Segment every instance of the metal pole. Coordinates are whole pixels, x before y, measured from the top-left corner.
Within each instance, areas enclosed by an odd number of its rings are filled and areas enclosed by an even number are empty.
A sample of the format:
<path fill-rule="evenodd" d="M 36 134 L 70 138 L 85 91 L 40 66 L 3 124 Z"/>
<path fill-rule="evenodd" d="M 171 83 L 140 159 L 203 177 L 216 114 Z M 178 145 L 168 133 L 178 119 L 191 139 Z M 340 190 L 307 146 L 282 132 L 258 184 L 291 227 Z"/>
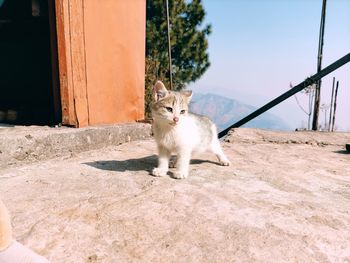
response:
<path fill-rule="evenodd" d="M 325 105 L 324 111 L 325 109 L 324 123 L 324 131 L 328 130 L 327 123 L 327 105 Z"/>
<path fill-rule="evenodd" d="M 338 91 L 339 81 L 337 81 L 335 92 L 334 102 L 333 113 L 332 128 L 331 132 L 332 131 L 333 132 L 334 131 L 335 117 L 336 111 L 337 99 L 337 95 Z"/>
<path fill-rule="evenodd" d="M 332 116 L 333 106 L 334 90 L 335 84 L 335 77 L 333 77 L 332 92 L 331 96 L 330 111 L 329 117 L 328 130 L 330 133 L 331 129 Z"/>
<path fill-rule="evenodd" d="M 317 64 L 317 72 L 320 72 L 322 65 L 323 50 L 324 38 L 325 18 L 326 14 L 326 6 L 327 0 L 323 0 L 320 26 L 319 41 L 318 51 Z M 315 97 L 314 110 L 312 128 L 312 130 L 318 130 L 318 120 L 320 104 L 321 80 L 318 80 L 316 83 Z"/>
<path fill-rule="evenodd" d="M 170 84 L 170 90 L 174 89 L 173 88 L 172 81 L 172 65 L 171 50 L 170 33 L 170 28 L 169 13 L 169 9 L 168 0 L 166 0 L 166 6 L 167 24 L 167 30 L 168 44 L 168 48 L 169 66 Z"/>
<path fill-rule="evenodd" d="M 230 129 L 242 126 L 243 125 L 261 114 L 275 106 L 285 100 L 292 96 L 298 92 L 313 84 L 317 81 L 350 61 L 350 52 L 348 54 L 341 58 L 336 61 L 330 65 L 314 75 L 308 78 L 304 81 L 294 87 L 268 103 L 247 116 L 229 127 L 219 133 L 218 136 L 220 138 L 226 135 Z"/>

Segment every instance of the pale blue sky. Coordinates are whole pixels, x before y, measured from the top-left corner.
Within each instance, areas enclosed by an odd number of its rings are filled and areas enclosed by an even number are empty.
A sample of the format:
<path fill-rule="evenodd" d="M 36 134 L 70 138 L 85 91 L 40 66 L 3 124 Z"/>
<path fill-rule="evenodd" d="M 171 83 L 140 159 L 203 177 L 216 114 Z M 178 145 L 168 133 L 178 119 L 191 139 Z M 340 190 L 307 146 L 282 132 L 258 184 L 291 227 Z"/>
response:
<path fill-rule="evenodd" d="M 291 81 L 295 85 L 316 72 L 319 29 L 322 4 L 322 0 L 204 0 L 204 6 L 207 13 L 206 22 L 212 24 L 213 31 L 209 38 L 209 51 L 211 66 L 201 79 L 187 87 L 197 92 L 210 92 L 227 96 L 255 106 L 261 106 L 287 90 Z M 350 0 L 327 0 L 327 7 L 323 67 L 327 66 L 339 58 L 350 52 Z M 337 111 L 337 126 L 343 129 L 350 129 L 350 120 L 348 116 L 350 112 L 350 63 L 323 79 L 322 87 L 321 102 L 329 103 L 333 75 L 340 82 Z M 306 123 L 307 117 L 297 106 L 293 97 L 270 111 L 286 120 L 293 128 L 300 127 L 302 122 Z M 298 99 L 307 107 L 307 95 L 299 94 Z M 321 124 L 325 117 L 320 118 Z"/>

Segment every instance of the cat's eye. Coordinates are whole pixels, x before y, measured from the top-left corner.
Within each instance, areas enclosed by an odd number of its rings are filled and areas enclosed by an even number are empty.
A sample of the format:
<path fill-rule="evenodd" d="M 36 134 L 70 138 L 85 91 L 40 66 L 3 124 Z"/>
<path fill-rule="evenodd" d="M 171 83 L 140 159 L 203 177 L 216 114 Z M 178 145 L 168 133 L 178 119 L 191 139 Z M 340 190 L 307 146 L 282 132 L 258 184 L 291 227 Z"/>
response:
<path fill-rule="evenodd" d="M 166 109 L 167 111 L 172 113 L 173 111 L 174 110 L 170 107 L 166 107 Z"/>
<path fill-rule="evenodd" d="M 181 110 L 180 113 L 180 114 L 184 114 L 185 112 L 185 110 Z"/>

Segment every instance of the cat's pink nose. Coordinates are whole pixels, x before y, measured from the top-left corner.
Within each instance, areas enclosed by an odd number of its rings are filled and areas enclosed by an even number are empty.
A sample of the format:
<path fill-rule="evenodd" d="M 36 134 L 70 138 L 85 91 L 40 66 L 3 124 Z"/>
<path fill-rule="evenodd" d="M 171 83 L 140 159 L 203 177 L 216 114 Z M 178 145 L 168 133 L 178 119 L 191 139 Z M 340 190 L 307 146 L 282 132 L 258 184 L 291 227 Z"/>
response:
<path fill-rule="evenodd" d="M 174 117 L 173 120 L 174 122 L 178 122 L 179 120 L 179 118 L 178 117 Z"/>

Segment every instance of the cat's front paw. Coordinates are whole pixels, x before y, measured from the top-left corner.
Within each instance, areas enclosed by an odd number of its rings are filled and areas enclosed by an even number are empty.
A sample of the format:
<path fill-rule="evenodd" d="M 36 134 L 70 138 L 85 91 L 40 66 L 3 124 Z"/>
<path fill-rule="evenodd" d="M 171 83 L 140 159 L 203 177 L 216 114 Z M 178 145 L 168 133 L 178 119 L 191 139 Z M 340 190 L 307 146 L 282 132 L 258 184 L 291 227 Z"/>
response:
<path fill-rule="evenodd" d="M 167 170 L 166 169 L 158 168 L 154 168 L 152 171 L 152 175 L 157 177 L 161 177 L 166 175 L 167 174 Z"/>
<path fill-rule="evenodd" d="M 220 160 L 220 165 L 225 166 L 230 166 L 231 164 L 231 162 L 227 159 L 223 159 L 225 160 Z"/>
<path fill-rule="evenodd" d="M 175 171 L 173 174 L 173 178 L 178 179 L 183 179 L 187 178 L 188 174 L 188 172 L 179 171 Z"/>

